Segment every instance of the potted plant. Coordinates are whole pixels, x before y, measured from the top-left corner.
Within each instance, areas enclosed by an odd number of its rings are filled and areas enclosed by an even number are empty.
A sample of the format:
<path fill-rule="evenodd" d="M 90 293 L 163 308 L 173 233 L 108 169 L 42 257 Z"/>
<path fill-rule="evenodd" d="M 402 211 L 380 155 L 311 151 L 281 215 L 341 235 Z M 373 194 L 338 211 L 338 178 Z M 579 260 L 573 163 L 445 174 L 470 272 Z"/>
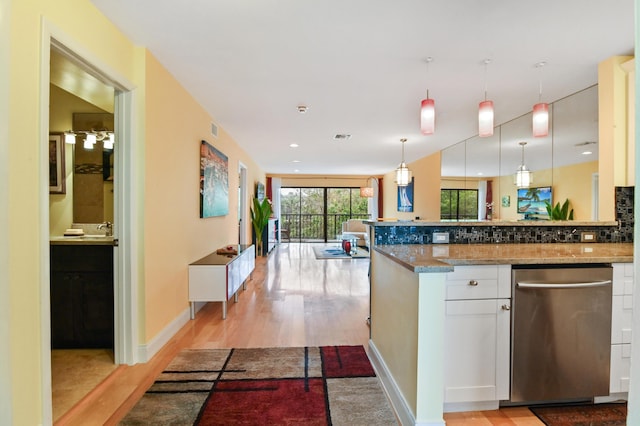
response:
<path fill-rule="evenodd" d="M 573 220 L 573 209 L 569 210 L 569 201 L 567 198 L 561 207 L 559 201 L 554 207 L 547 201 L 545 201 L 546 209 L 548 213 L 550 220 Z"/>
<path fill-rule="evenodd" d="M 262 239 L 264 230 L 272 213 L 271 201 L 265 198 L 261 201 L 257 198 L 253 198 L 253 206 L 251 209 L 251 219 L 256 240 L 256 254 L 263 256 L 263 241 Z"/>

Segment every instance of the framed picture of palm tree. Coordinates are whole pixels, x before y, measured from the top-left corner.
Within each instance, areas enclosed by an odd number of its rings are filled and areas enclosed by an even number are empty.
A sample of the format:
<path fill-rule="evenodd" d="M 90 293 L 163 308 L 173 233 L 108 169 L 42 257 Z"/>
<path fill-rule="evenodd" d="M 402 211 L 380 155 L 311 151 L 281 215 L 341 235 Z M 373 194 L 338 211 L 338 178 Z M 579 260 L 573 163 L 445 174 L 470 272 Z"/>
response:
<path fill-rule="evenodd" d="M 552 188 L 549 186 L 545 187 L 519 188 L 517 191 L 517 206 L 518 214 L 524 215 L 524 220 L 548 220 L 549 218 L 545 202 L 552 203 Z"/>

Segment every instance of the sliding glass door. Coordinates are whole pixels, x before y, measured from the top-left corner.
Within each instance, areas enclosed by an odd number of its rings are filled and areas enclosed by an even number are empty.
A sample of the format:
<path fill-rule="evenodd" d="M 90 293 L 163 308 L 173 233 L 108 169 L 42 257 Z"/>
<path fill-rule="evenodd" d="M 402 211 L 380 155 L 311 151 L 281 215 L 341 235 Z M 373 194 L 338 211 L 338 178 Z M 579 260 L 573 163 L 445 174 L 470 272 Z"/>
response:
<path fill-rule="evenodd" d="M 288 231 L 291 241 L 310 242 L 325 242 L 335 240 L 337 235 L 341 233 L 342 222 L 352 218 L 367 219 L 367 199 L 359 196 L 359 188 L 288 188 L 281 188 L 281 229 Z"/>

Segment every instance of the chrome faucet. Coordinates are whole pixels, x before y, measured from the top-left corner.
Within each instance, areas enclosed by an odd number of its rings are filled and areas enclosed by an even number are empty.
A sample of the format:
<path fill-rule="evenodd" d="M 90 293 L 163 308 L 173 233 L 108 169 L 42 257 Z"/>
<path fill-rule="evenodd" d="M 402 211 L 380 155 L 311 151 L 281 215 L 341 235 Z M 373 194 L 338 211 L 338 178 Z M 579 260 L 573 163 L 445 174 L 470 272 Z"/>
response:
<path fill-rule="evenodd" d="M 112 223 L 107 221 L 107 222 L 100 224 L 97 227 L 98 230 L 105 229 L 105 236 L 112 236 L 113 230 L 113 225 Z"/>

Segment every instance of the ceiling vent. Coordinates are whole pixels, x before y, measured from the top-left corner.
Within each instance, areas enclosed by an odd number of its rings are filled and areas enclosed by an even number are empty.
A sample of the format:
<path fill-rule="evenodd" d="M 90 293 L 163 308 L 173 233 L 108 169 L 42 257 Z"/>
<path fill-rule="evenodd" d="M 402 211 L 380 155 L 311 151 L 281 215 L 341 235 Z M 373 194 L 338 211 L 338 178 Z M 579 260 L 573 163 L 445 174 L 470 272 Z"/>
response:
<path fill-rule="evenodd" d="M 345 141 L 350 139 L 352 135 L 350 134 L 337 134 L 332 138 L 335 140 L 341 141 Z"/>
<path fill-rule="evenodd" d="M 211 132 L 213 136 L 217 138 L 218 136 L 218 126 L 216 124 L 212 123 L 211 126 Z"/>

